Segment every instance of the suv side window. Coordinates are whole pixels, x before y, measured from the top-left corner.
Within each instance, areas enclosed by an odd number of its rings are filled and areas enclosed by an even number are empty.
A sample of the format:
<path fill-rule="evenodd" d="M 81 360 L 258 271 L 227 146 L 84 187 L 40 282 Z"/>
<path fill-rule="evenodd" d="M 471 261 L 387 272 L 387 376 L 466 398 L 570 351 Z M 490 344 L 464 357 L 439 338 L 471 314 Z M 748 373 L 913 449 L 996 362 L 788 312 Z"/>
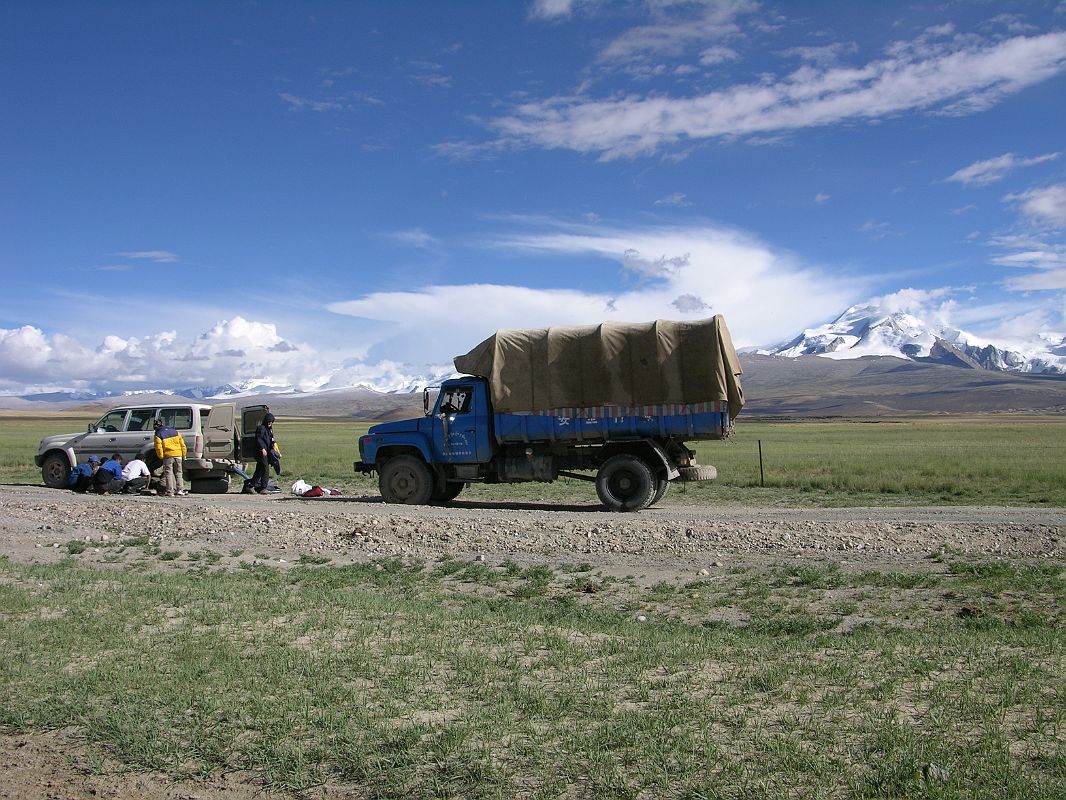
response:
<path fill-rule="evenodd" d="M 128 409 L 115 409 L 107 414 L 96 423 L 96 427 L 103 432 L 117 432 L 123 430 L 123 425 Z"/>
<path fill-rule="evenodd" d="M 153 421 L 156 413 L 156 409 L 133 409 L 130 414 L 125 430 L 134 432 L 143 431 L 151 431 L 153 428 Z"/>
<path fill-rule="evenodd" d="M 165 408 L 160 411 L 160 418 L 163 420 L 163 424 L 178 430 L 190 430 L 193 426 L 193 413 L 191 408 L 185 407 L 183 408 Z"/>

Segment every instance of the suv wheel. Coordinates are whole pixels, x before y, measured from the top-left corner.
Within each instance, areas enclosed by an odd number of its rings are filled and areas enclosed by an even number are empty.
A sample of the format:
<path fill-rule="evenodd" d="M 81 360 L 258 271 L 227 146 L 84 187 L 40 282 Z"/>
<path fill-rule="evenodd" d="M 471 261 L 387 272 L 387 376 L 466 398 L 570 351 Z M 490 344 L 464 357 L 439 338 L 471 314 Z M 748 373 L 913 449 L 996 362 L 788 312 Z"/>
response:
<path fill-rule="evenodd" d="M 64 454 L 52 453 L 46 457 L 42 465 L 42 475 L 45 485 L 51 488 L 66 488 L 71 471 L 69 461 Z"/>

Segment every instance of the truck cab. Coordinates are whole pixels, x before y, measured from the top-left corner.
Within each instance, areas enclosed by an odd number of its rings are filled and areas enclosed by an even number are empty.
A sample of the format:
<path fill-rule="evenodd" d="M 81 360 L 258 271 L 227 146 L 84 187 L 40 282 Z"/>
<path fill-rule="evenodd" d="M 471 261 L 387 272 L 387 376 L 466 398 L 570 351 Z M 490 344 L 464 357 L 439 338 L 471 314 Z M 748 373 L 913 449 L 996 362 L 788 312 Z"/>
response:
<path fill-rule="evenodd" d="M 424 389 L 424 414 L 422 418 L 385 423 L 373 426 L 359 441 L 360 460 L 354 466 L 356 471 L 367 473 L 377 469 L 383 496 L 387 501 L 417 504 L 455 499 L 467 481 L 482 477 L 485 465 L 491 461 L 495 451 L 492 433 L 492 411 L 486 382 L 481 377 L 464 376 L 446 381 L 435 392 L 436 386 Z"/>

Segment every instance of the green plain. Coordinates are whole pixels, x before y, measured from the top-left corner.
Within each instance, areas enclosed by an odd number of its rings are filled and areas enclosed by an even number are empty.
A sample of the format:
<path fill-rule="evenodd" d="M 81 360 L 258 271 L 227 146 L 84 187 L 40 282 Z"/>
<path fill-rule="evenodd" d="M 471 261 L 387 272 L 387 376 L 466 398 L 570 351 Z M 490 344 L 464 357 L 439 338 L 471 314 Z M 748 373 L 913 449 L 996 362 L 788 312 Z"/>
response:
<path fill-rule="evenodd" d="M 992 415 L 965 419 L 941 417 L 882 421 L 748 421 L 741 416 L 731 439 L 695 444 L 700 463 L 716 465 L 720 477 L 714 482 L 673 486 L 667 502 L 709 504 L 810 505 L 976 504 L 1066 506 L 1066 418 Z M 347 494 L 377 495 L 375 480 L 353 473 L 358 437 L 370 427 L 366 423 L 336 419 L 281 419 L 274 428 L 282 450 L 285 475 L 280 483 L 301 478 L 309 483 L 339 488 Z M 40 483 L 40 472 L 32 463 L 39 439 L 49 434 L 82 429 L 89 419 L 0 416 L 0 483 Z M 555 483 L 470 487 L 459 498 L 463 500 L 508 500 L 559 503 L 596 503 L 594 488 L 585 482 L 564 479 Z"/>

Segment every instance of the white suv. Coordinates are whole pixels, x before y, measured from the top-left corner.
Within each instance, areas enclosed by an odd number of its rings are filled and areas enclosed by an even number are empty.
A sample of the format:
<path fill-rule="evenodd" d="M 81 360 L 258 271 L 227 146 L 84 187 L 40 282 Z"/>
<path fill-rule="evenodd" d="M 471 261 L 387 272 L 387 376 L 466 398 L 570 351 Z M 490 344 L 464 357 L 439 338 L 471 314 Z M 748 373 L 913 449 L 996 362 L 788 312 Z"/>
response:
<path fill-rule="evenodd" d="M 54 488 L 66 487 L 71 470 L 93 453 L 103 460 L 118 452 L 126 461 L 140 457 L 154 472 L 161 464 L 154 451 L 154 423 L 156 419 L 177 430 L 184 438 L 188 452 L 183 464 L 183 470 L 193 493 L 223 493 L 229 490 L 230 474 L 244 469 L 241 459 L 242 437 L 236 429 L 236 407 L 234 403 L 211 405 L 192 403 L 171 404 L 127 406 L 110 410 L 83 433 L 64 434 L 47 437 L 41 441 L 35 463 L 41 468 L 44 484 Z M 242 431 L 253 431 L 268 410 L 265 405 L 242 408 Z"/>

